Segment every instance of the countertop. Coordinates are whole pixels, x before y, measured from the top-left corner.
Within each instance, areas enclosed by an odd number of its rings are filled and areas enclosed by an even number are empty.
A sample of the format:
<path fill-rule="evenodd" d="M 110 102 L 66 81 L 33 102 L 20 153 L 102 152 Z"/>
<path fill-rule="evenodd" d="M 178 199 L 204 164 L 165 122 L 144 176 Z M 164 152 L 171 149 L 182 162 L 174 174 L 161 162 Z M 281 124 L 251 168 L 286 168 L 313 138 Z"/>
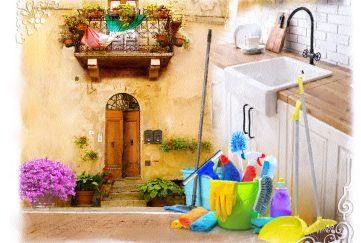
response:
<path fill-rule="evenodd" d="M 350 136 L 352 135 L 352 87 L 351 70 L 320 61 L 315 65 L 329 70 L 333 72 L 332 76 L 304 84 L 305 92 L 305 97 L 307 105 L 307 112 L 314 117 Z M 253 55 L 245 55 L 240 50 L 235 48 L 234 44 L 214 45 L 211 50 L 210 58 L 213 63 L 222 69 L 229 66 L 262 60 L 280 56 L 288 56 L 300 60 L 308 63 L 308 59 L 304 58 L 300 55 L 285 51 L 279 54 L 267 51 L 261 54 Z M 299 97 L 298 90 L 298 86 L 278 91 L 278 99 L 294 106 Z"/>

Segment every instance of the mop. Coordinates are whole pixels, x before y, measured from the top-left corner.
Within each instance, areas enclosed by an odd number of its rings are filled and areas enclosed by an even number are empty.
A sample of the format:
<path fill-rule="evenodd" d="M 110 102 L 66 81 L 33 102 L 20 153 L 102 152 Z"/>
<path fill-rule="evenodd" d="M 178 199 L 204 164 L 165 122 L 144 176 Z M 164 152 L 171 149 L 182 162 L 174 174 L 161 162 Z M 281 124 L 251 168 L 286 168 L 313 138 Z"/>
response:
<path fill-rule="evenodd" d="M 210 28 L 208 31 L 207 41 L 207 45 L 205 63 L 204 77 L 203 84 L 202 92 L 201 107 L 199 124 L 198 137 L 197 150 L 197 154 L 195 166 L 195 170 L 197 170 L 199 166 L 200 157 L 200 153 L 202 138 L 203 123 L 204 115 L 205 103 L 208 74 L 209 57 L 211 40 L 212 36 L 212 31 Z M 196 175 L 194 179 L 193 188 L 192 198 L 192 202 L 191 205 L 184 205 L 176 204 L 178 205 L 169 206 L 165 209 L 174 211 L 183 212 L 187 212 L 195 208 L 196 200 L 197 186 L 198 176 Z"/>

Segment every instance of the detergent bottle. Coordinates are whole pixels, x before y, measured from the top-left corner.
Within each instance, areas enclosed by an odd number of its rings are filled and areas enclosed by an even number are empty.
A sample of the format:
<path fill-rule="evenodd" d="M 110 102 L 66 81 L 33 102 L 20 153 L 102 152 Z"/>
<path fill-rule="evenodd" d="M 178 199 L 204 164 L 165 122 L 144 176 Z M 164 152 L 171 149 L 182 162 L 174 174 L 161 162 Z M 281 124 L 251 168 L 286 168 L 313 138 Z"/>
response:
<path fill-rule="evenodd" d="M 256 166 L 257 162 L 261 167 L 262 165 L 259 159 L 260 158 L 264 158 L 265 156 L 265 155 L 259 152 L 249 152 L 246 155 L 247 160 L 248 158 L 248 164 L 244 173 L 244 175 L 242 179 L 242 182 L 252 182 L 256 176 Z"/>
<path fill-rule="evenodd" d="M 290 196 L 287 188 L 285 185 L 284 178 L 280 177 L 282 178 L 279 178 L 278 185 L 274 192 L 274 194 L 272 198 L 270 209 L 270 215 L 271 217 L 290 216 L 292 213 Z"/>
<path fill-rule="evenodd" d="M 220 160 L 222 167 L 223 171 L 222 172 L 222 180 L 236 181 L 239 182 L 241 180 L 239 172 L 232 162 L 231 162 L 227 156 L 223 155 L 220 156 Z"/>

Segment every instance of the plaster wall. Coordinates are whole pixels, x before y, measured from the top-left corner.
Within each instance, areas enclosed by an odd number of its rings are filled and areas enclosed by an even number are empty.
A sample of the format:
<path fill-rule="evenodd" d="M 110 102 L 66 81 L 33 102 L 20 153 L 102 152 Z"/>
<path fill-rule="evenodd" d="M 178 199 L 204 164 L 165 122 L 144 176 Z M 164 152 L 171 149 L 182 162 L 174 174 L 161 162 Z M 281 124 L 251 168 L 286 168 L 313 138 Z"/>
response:
<path fill-rule="evenodd" d="M 101 82 L 92 84 L 96 91 L 88 94 L 89 80 L 87 72 L 80 65 L 73 54 L 73 48 L 65 48 L 57 41 L 63 16 L 69 10 L 53 10 L 46 22 L 23 43 L 22 56 L 22 73 L 23 77 L 22 110 L 23 127 L 22 132 L 22 153 L 21 158 L 23 162 L 33 159 L 44 157 L 65 163 L 77 173 L 84 171 L 96 172 L 102 169 L 104 165 L 105 106 L 109 98 L 114 94 L 123 92 L 132 95 L 138 100 L 140 107 L 140 131 L 141 139 L 140 150 L 142 179 L 150 179 L 158 176 L 171 179 L 181 178 L 180 169 L 193 166 L 196 158 L 196 153 L 184 152 L 165 153 L 160 151 L 159 145 L 145 145 L 143 141 L 143 131 L 149 129 L 163 129 L 163 139 L 175 137 L 197 138 L 206 45 L 207 28 L 213 28 L 214 40 L 216 44 L 218 33 L 223 31 L 223 26 L 189 23 L 186 30 L 190 35 L 192 48 L 188 50 L 175 48 L 175 54 L 168 66 L 157 81 L 149 81 L 146 73 L 127 70 L 100 70 Z M 87 136 L 90 140 L 90 146 L 101 155 L 96 162 L 85 162 L 81 161 L 79 152 L 73 142 L 75 136 Z M 203 134 L 203 139 L 213 142 L 211 119 L 211 89 L 208 88 Z M 201 161 L 205 160 L 213 151 L 209 153 L 202 153 Z M 103 142 L 97 142 L 98 133 L 103 135 Z M 151 166 L 145 166 L 145 160 L 151 160 Z M 95 135 L 89 135 L 89 130 L 95 131 Z M 210 71 L 209 86 L 212 78 Z M 75 81 L 75 76 L 79 77 L 79 81 Z"/>

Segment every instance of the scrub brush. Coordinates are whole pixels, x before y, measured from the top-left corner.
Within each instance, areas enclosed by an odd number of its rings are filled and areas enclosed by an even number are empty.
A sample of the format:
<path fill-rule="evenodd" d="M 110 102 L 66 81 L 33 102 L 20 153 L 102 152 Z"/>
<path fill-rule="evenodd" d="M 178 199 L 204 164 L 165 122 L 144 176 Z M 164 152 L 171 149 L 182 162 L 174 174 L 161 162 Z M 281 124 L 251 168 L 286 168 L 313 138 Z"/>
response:
<path fill-rule="evenodd" d="M 239 168 L 240 176 L 242 179 L 243 173 L 243 167 L 242 160 L 245 160 L 246 158 L 244 152 L 247 148 L 247 139 L 244 133 L 243 132 L 235 131 L 232 135 L 230 144 L 231 150 L 231 152 L 236 153 L 238 154 L 239 158 Z"/>
<path fill-rule="evenodd" d="M 256 200 L 256 202 L 254 206 L 254 210 L 258 212 L 260 214 L 264 214 L 266 211 L 268 207 L 268 205 L 271 199 L 273 187 L 273 183 L 272 178 L 268 176 L 264 176 L 259 179 L 259 189 L 258 194 Z"/>

